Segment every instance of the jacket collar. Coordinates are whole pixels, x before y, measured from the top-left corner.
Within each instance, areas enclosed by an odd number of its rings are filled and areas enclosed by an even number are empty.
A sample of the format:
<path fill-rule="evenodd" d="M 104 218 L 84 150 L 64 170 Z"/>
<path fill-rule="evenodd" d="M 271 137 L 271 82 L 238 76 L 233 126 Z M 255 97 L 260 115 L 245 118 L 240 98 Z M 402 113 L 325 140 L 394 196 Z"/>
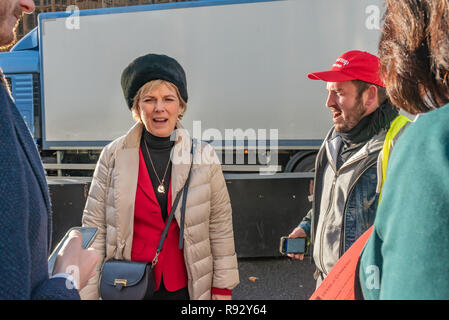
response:
<path fill-rule="evenodd" d="M 187 130 L 183 128 L 179 121 L 176 127 L 176 138 L 173 152 L 172 163 L 172 174 L 171 178 L 172 188 L 172 200 L 174 201 L 176 195 L 181 189 L 184 185 L 187 179 L 191 164 L 193 161 L 191 154 L 192 141 L 189 134 Z"/>
<path fill-rule="evenodd" d="M 382 129 L 379 133 L 368 140 L 365 144 L 358 152 L 353 155 L 341 166 L 340 170 L 353 164 L 356 163 L 374 153 L 378 152 L 382 149 L 385 138 L 387 131 Z M 326 154 L 329 162 L 334 171 L 337 172 L 336 167 L 338 153 L 341 147 L 342 142 L 342 138 L 337 134 L 334 128 L 332 128 L 325 140 L 325 144 Z"/>
<path fill-rule="evenodd" d="M 143 124 L 139 122 L 138 122 L 132 127 L 131 127 L 125 135 L 123 146 L 124 149 L 133 148 L 139 148 L 140 144 L 140 140 L 142 135 L 143 129 Z"/>

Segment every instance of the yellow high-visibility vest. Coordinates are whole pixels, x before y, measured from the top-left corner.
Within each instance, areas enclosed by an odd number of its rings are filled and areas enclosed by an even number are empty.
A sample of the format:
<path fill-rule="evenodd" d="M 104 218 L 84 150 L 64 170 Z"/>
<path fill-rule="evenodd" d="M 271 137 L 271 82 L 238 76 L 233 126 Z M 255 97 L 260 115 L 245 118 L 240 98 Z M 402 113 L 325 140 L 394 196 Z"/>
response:
<path fill-rule="evenodd" d="M 383 147 L 382 152 L 382 164 L 381 162 L 382 170 L 382 175 L 380 185 L 379 204 L 381 199 L 382 191 L 383 184 L 386 178 L 386 175 L 389 158 L 391 148 L 394 140 L 396 136 L 407 123 L 412 121 L 406 117 L 402 115 L 398 115 L 392 122 L 388 131 L 385 138 Z"/>

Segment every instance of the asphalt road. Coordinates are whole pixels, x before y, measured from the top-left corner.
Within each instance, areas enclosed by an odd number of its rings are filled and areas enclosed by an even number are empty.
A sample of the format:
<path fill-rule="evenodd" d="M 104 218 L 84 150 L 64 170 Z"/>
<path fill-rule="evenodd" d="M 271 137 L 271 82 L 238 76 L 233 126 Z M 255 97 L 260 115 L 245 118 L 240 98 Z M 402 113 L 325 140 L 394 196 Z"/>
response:
<path fill-rule="evenodd" d="M 293 260 L 286 257 L 278 258 L 266 258 L 238 259 L 239 267 L 240 283 L 233 291 L 233 299 L 238 300 L 307 300 L 312 294 L 315 289 L 315 281 L 312 276 L 315 269 L 315 265 L 310 263 L 310 258 L 306 257 L 304 261 Z M 249 280 L 250 276 L 258 278 L 254 282 Z"/>

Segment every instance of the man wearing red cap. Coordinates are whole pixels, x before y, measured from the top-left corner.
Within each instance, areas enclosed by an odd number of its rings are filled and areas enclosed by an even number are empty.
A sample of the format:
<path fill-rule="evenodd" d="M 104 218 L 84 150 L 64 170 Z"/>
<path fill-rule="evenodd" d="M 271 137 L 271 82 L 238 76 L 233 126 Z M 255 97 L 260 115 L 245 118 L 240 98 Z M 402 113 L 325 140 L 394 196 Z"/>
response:
<path fill-rule="evenodd" d="M 378 203 L 380 190 L 383 180 L 381 151 L 384 147 L 384 142 L 394 124 L 396 129 L 395 133 L 404 129 L 405 117 L 398 115 L 398 111 L 388 100 L 384 86 L 379 76 L 379 59 L 375 56 L 363 51 L 349 51 L 340 56 L 335 62 L 330 70 L 308 74 L 309 79 L 326 81 L 328 94 L 326 105 L 332 113 L 334 125 L 325 139 L 318 153 L 315 171 L 315 182 L 312 208 L 300 224 L 290 233 L 290 238 L 310 237 L 313 250 L 313 258 L 317 268 L 314 276 L 318 286 L 345 251 L 373 224 Z M 304 255 L 290 254 L 289 256 L 302 260 Z M 387 138 L 388 145 L 392 145 L 393 139 Z M 400 135 L 392 136 L 396 139 Z M 395 125 L 399 121 L 401 125 Z"/>

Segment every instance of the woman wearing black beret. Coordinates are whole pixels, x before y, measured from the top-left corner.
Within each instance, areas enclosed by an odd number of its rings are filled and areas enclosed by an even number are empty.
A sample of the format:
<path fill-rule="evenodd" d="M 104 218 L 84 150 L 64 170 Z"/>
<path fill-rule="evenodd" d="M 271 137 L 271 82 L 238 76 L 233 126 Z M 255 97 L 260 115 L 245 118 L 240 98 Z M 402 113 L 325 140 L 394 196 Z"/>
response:
<path fill-rule="evenodd" d="M 212 147 L 205 143 L 197 143 L 192 157 L 192 141 L 179 122 L 186 109 L 188 97 L 185 72 L 176 60 L 164 55 L 149 54 L 133 60 L 123 71 L 121 82 L 126 102 L 137 122 L 125 135 L 115 140 L 104 148 L 96 167 L 83 216 L 83 226 L 94 226 L 99 228 L 99 233 L 93 245 L 102 258 L 97 267 L 100 272 L 104 261 L 117 260 L 151 262 L 155 256 L 161 235 L 172 207 L 175 206 L 174 218 L 169 225 L 168 232 L 154 269 L 155 287 L 154 299 L 230 299 L 234 288 L 239 282 L 232 223 L 232 212 L 229 197 L 219 161 Z M 99 299 L 99 271 L 97 275 L 81 293 L 83 299 Z M 174 202 L 184 185 L 188 179 L 185 218 L 181 216 L 182 195 L 176 208 Z M 207 162 L 204 155 L 210 155 Z"/>

